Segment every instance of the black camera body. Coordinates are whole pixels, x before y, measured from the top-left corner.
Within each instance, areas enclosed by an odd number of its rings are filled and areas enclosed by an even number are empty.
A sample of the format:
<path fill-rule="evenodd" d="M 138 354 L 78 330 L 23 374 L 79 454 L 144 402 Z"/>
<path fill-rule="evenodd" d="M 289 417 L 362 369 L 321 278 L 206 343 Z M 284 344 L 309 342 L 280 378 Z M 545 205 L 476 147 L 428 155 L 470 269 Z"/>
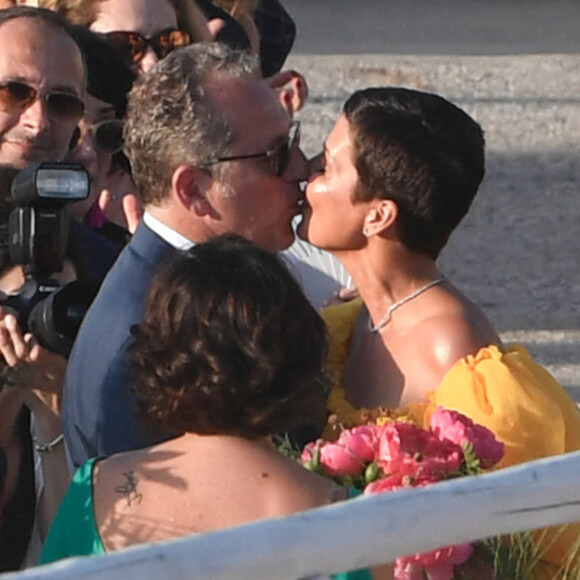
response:
<path fill-rule="evenodd" d="M 9 229 L 8 250 L 11 264 L 22 264 L 26 281 L 17 293 L 9 296 L 2 303 L 2 307 L 11 309 L 17 315 L 22 332 L 32 332 L 43 347 L 68 357 L 82 319 L 98 289 L 93 284 L 79 280 L 63 286 L 53 279 L 54 274 L 62 270 L 68 243 L 69 217 L 65 208 L 67 204 L 86 199 L 90 190 L 90 178 L 85 169 L 79 165 L 59 163 L 41 163 L 28 167 L 17 174 L 11 186 L 11 192 L 14 208 L 9 217 Z"/>

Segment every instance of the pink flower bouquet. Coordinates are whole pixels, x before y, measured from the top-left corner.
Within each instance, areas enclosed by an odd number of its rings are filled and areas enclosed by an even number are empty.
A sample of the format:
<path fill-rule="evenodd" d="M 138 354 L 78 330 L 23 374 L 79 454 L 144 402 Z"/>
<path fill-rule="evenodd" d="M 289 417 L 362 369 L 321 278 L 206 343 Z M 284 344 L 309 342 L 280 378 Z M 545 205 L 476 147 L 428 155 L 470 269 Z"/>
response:
<path fill-rule="evenodd" d="M 409 487 L 423 486 L 447 479 L 480 473 L 482 469 L 493 467 L 503 457 L 503 444 L 497 441 L 491 431 L 457 412 L 439 408 L 431 417 L 429 429 L 424 429 L 409 421 L 392 421 L 382 425 L 371 424 L 344 430 L 336 442 L 331 443 L 320 440 L 307 445 L 302 452 L 301 461 L 308 468 L 333 479 L 343 485 L 355 487 L 367 494 L 377 493 Z M 400 580 L 449 580 L 455 577 L 461 566 L 469 562 L 474 553 L 474 546 L 469 543 L 399 558 L 395 562 L 395 579 Z"/>

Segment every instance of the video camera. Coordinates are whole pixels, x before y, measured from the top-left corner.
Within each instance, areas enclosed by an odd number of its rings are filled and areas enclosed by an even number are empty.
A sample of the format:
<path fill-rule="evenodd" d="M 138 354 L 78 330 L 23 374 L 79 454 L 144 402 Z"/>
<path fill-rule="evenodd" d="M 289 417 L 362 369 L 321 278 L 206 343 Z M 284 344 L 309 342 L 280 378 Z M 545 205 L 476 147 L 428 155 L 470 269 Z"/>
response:
<path fill-rule="evenodd" d="M 83 318 L 96 294 L 97 288 L 95 284 L 80 280 L 62 286 L 52 276 L 62 270 L 68 243 L 69 217 L 65 209 L 67 205 L 87 198 L 90 190 L 90 178 L 85 169 L 79 165 L 46 162 L 27 167 L 16 175 L 11 186 L 12 203 L 15 207 L 9 216 L 9 229 L 8 250 L 11 264 L 22 264 L 26 281 L 17 293 L 9 296 L 2 303 L 2 307 L 11 309 L 17 316 L 22 332 L 31 332 L 46 349 L 68 356 Z"/>

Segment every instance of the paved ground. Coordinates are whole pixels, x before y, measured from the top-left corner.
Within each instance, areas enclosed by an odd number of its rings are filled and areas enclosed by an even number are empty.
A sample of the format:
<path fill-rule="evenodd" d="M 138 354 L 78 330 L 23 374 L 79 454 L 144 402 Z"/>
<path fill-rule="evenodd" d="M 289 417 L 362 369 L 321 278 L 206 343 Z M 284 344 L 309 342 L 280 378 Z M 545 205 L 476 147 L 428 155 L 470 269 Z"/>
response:
<path fill-rule="evenodd" d="M 580 190 L 580 57 L 576 53 L 580 23 L 580 2 L 515 0 L 360 0 L 356 4 L 345 0 L 287 0 L 285 4 L 299 25 L 300 37 L 289 65 L 305 72 L 311 86 L 311 100 L 301 117 L 305 125 L 305 149 L 315 152 L 332 126 L 346 97 L 358 87 L 386 84 L 403 85 L 439 93 L 468 110 L 484 126 L 488 147 L 488 175 L 473 208 L 453 237 L 441 260 L 443 270 L 483 307 L 508 341 L 523 341 L 580 402 Z"/>
<path fill-rule="evenodd" d="M 369 53 L 406 54 L 497 55 L 566 53 L 575 54 L 579 46 L 578 33 L 580 26 L 580 6 L 577 0 L 357 0 L 284 0 L 284 4 L 297 22 L 299 32 L 294 52 L 306 54 L 365 54 Z"/>

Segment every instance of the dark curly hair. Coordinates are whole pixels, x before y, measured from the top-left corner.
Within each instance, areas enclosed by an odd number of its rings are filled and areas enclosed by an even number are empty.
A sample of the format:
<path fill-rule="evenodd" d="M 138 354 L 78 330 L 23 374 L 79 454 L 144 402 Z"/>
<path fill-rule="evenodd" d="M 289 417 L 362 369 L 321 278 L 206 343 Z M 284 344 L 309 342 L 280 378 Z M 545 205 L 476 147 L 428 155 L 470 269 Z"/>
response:
<path fill-rule="evenodd" d="M 322 320 L 306 299 L 299 286 L 276 255 L 234 235 L 226 235 L 194 247 L 190 251 L 181 253 L 157 275 L 149 295 L 143 322 L 132 328 L 133 341 L 129 349 L 133 386 L 141 413 L 146 419 L 171 429 L 202 434 L 221 434 L 253 438 L 284 432 L 306 424 L 322 425 L 325 417 L 325 367 L 327 348 L 326 328 Z"/>

